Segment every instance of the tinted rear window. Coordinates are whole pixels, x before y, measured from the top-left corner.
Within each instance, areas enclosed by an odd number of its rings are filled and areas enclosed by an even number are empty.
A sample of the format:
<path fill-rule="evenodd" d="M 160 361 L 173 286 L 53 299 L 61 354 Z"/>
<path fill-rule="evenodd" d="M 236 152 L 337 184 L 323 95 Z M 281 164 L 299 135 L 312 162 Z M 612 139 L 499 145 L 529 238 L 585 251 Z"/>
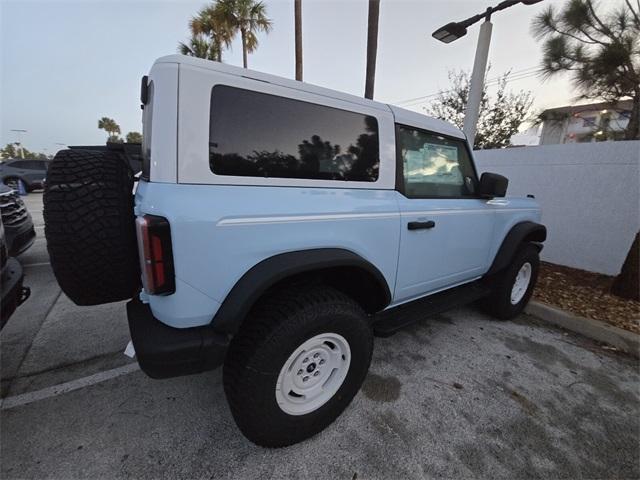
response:
<path fill-rule="evenodd" d="M 210 118 L 210 135 L 209 154 L 211 171 L 219 175 L 336 180 L 374 182 L 378 179 L 379 155 L 378 124 L 375 117 L 301 101 L 217 84 L 212 91 Z"/>

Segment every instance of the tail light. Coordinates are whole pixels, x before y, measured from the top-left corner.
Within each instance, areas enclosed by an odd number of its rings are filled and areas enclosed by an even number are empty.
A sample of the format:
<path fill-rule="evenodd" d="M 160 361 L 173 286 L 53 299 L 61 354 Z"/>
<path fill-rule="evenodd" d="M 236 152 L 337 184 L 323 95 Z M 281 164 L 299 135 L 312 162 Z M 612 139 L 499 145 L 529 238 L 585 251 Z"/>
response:
<path fill-rule="evenodd" d="M 170 225 L 166 218 L 157 216 L 145 215 L 136 219 L 136 225 L 139 254 L 141 266 L 143 285 L 146 292 L 153 295 L 167 295 L 175 292 L 175 278 L 172 251 Z"/>

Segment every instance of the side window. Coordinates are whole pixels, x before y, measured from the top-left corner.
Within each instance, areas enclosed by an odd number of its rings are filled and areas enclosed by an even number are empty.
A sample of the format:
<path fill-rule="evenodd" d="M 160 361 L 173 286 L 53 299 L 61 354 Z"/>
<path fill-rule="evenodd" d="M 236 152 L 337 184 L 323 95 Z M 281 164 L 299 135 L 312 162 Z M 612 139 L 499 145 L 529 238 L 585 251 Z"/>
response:
<path fill-rule="evenodd" d="M 335 180 L 373 182 L 377 180 L 379 168 L 379 151 L 378 124 L 375 117 L 287 98 L 217 84 L 212 90 L 210 117 L 210 138 L 209 149 L 210 169 L 217 175 Z"/>
<path fill-rule="evenodd" d="M 31 170 L 40 170 L 44 169 L 44 164 L 42 161 L 36 160 L 26 160 L 19 162 L 19 168 L 20 168 Z"/>
<path fill-rule="evenodd" d="M 18 169 L 27 169 L 29 170 L 34 168 L 33 163 L 32 161 L 26 160 L 19 160 L 21 161 L 13 162 L 12 166 Z"/>
<path fill-rule="evenodd" d="M 396 132 L 396 137 L 399 167 L 402 173 L 402 183 L 401 188 L 404 195 L 410 198 L 438 197 L 451 198 L 473 196 L 476 182 L 476 175 L 465 144 L 463 140 L 454 139 L 411 127 L 398 125 Z"/>

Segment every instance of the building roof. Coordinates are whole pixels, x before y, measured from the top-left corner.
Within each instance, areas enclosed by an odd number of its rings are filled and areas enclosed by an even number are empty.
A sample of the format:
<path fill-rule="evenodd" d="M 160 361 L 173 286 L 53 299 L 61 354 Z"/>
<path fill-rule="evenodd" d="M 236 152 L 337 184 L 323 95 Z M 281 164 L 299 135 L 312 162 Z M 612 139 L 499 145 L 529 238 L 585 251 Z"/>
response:
<path fill-rule="evenodd" d="M 632 106 L 632 100 L 623 100 L 616 103 L 606 102 L 601 102 L 586 104 L 557 107 L 544 110 L 540 115 L 540 117 L 544 117 L 546 115 L 551 113 L 558 114 L 571 114 L 589 111 L 608 109 L 619 110 L 631 110 Z"/>

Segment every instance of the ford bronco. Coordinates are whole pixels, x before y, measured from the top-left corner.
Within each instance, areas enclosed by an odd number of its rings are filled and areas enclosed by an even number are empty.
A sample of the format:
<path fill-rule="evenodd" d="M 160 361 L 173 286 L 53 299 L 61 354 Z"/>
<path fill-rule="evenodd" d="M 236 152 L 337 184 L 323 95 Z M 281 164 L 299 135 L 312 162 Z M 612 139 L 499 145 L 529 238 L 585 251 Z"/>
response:
<path fill-rule="evenodd" d="M 196 58 L 173 55 L 158 59 L 142 82 L 143 132 L 141 176 L 132 197 L 136 172 L 124 148 L 77 148 L 59 151 L 49 170 L 44 200 L 45 231 L 53 269 L 63 291 L 79 306 L 126 300 L 131 337 L 141 369 L 154 379 L 206 371 L 223 365 L 223 384 L 233 417 L 243 434 L 258 445 L 273 447 L 289 445 L 312 436 L 333 422 L 354 398 L 366 376 L 371 360 L 374 334 L 386 336 L 412 322 L 452 306 L 477 301 L 498 320 L 518 316 L 530 298 L 538 272 L 539 254 L 547 234 L 535 199 L 505 197 L 507 178 L 488 172 L 478 176 L 465 135 L 450 124 L 397 107 L 266 74 Z"/>

